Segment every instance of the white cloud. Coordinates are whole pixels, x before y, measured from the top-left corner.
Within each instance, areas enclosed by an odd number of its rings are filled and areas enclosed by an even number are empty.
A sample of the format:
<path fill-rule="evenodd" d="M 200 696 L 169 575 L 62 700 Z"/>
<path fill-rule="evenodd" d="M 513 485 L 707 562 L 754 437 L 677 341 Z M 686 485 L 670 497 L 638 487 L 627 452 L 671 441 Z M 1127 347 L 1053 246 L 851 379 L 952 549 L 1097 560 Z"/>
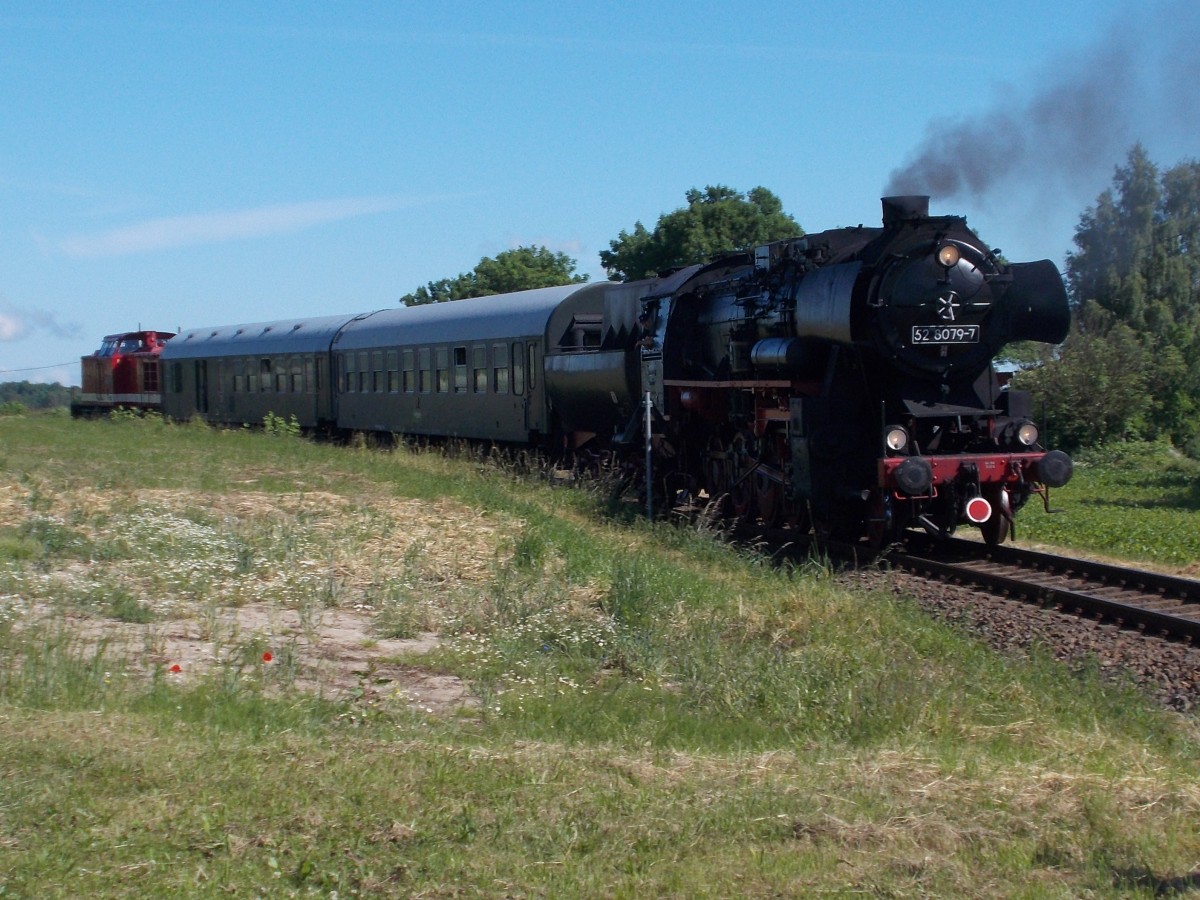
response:
<path fill-rule="evenodd" d="M 75 323 L 61 323 L 53 312 L 45 310 L 24 310 L 13 307 L 5 303 L 0 303 L 0 343 L 20 341 L 36 331 L 44 331 L 56 337 L 76 338 L 80 331 L 79 325 Z"/>
<path fill-rule="evenodd" d="M 13 341 L 19 338 L 25 330 L 23 322 L 16 316 L 6 312 L 0 311 L 0 342 L 4 342 Z"/>
<path fill-rule="evenodd" d="M 208 213 L 151 219 L 131 225 L 100 232 L 69 237 L 60 242 L 59 247 L 66 255 L 77 258 L 103 258 L 144 252 L 297 232 L 318 225 L 366 215 L 388 212 L 430 200 L 394 196 L 379 196 L 328 200 L 276 205 L 244 210 Z"/>

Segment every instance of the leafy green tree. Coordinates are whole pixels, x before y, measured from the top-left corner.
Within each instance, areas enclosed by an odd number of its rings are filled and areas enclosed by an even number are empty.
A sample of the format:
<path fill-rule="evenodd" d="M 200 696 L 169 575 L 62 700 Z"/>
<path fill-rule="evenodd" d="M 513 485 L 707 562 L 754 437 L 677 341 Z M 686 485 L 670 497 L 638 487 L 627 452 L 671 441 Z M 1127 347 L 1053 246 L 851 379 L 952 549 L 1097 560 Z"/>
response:
<path fill-rule="evenodd" d="M 1077 249 L 1067 256 L 1067 280 L 1077 324 L 1060 354 L 1044 363 L 1043 370 L 1028 378 L 1059 422 L 1059 432 L 1089 444 L 1117 437 L 1168 437 L 1193 454 L 1200 453 L 1200 163 L 1188 160 L 1162 173 L 1139 143 L 1116 169 L 1112 183 L 1081 216 L 1074 240 Z M 1090 377 L 1092 398 L 1082 396 Z"/>
<path fill-rule="evenodd" d="M 686 193 L 687 205 L 660 216 L 653 231 L 648 231 L 639 220 L 630 231 L 622 230 L 616 240 L 610 241 L 610 250 L 600 251 L 600 260 L 611 279 L 627 281 L 648 277 L 673 268 L 707 261 L 719 254 L 747 249 L 779 239 L 803 235 L 803 230 L 790 215 L 784 212 L 779 198 L 766 188 L 756 187 L 744 194 L 722 185 L 708 186 L 702 191 L 693 188 Z"/>
<path fill-rule="evenodd" d="M 79 389 L 65 386 L 58 383 L 49 384 L 20 381 L 22 382 L 0 382 L 0 404 L 16 404 L 27 409 L 44 409 L 69 406 L 79 393 Z M 16 410 L 17 406 L 9 406 L 9 410 Z"/>
<path fill-rule="evenodd" d="M 1139 335 L 1126 324 L 1116 322 L 1112 314 L 1094 303 L 1078 312 L 1077 325 L 1062 346 L 1040 365 L 1020 370 L 1014 377 L 1014 388 L 1033 391 L 1035 399 L 1035 410 L 1047 438 L 1053 446 L 1067 450 L 1145 436 L 1148 430 L 1146 397 L 1149 384 L 1151 363 Z"/>
<path fill-rule="evenodd" d="M 544 246 L 523 246 L 497 254 L 496 258 L 484 257 L 471 272 L 431 282 L 400 298 L 401 305 L 412 306 L 567 284 L 587 282 L 588 276 L 575 273 L 576 261 L 561 252 L 552 252 Z"/>

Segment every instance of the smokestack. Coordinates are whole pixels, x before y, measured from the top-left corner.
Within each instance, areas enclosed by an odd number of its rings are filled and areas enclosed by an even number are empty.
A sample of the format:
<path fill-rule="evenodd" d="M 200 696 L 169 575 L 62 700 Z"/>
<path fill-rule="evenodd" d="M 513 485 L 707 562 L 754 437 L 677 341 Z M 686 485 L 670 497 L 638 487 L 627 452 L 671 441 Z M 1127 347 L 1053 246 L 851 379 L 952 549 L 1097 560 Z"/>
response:
<path fill-rule="evenodd" d="M 928 217 L 930 196 L 926 195 L 902 195 L 882 197 L 882 211 L 883 223 L 885 227 L 891 227 L 907 221 Z"/>

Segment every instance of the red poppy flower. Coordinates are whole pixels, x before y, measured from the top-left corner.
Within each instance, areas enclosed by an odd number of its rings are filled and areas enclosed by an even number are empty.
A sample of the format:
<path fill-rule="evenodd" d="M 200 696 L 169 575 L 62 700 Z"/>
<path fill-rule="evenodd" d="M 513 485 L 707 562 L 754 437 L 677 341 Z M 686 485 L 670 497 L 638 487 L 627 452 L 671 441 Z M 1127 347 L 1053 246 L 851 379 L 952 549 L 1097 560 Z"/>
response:
<path fill-rule="evenodd" d="M 177 674 L 182 672 L 182 667 L 178 664 L 174 664 L 170 667 L 169 672 L 173 674 Z"/>
<path fill-rule="evenodd" d="M 264 652 L 262 658 L 264 663 L 270 663 L 273 659 L 273 654 L 269 651 Z"/>

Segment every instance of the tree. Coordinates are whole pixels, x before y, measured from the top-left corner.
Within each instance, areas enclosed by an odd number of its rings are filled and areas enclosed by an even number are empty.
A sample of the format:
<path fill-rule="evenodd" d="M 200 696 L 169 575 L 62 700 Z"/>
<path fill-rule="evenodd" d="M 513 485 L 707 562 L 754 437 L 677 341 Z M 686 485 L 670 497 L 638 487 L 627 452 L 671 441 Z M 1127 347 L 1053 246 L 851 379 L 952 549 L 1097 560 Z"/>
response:
<path fill-rule="evenodd" d="M 1074 240 L 1077 249 L 1067 259 L 1068 289 L 1076 313 L 1074 330 L 1060 353 L 1027 379 L 1059 421 L 1059 432 L 1088 443 L 1115 437 L 1137 436 L 1151 438 L 1165 435 L 1194 454 L 1200 451 L 1200 228 L 1200 163 L 1189 160 L 1162 173 L 1138 143 L 1115 171 L 1113 182 L 1081 216 Z"/>
<path fill-rule="evenodd" d="M 1148 436 L 1149 407 L 1146 403 L 1151 362 L 1138 334 L 1126 324 L 1115 321 L 1112 314 L 1095 304 L 1088 304 L 1077 316 L 1084 323 L 1075 328 L 1061 347 L 1041 365 L 1021 370 L 1014 376 L 1013 387 L 1034 393 L 1034 407 L 1048 440 L 1059 449 L 1072 450 L 1107 442 Z"/>
<path fill-rule="evenodd" d="M 497 254 L 496 258 L 484 257 L 471 272 L 431 282 L 400 298 L 401 305 L 412 306 L 567 284 L 587 282 L 588 276 L 575 273 L 576 261 L 561 252 L 552 252 L 544 246 L 523 246 Z"/>
<path fill-rule="evenodd" d="M 11 413 L 16 411 L 19 405 L 29 409 L 47 409 L 57 407 L 67 407 L 78 395 L 79 389 L 62 385 L 58 383 L 48 384 L 23 381 L 0 383 L 0 401 Z"/>
<path fill-rule="evenodd" d="M 755 187 L 744 195 L 726 186 L 708 186 L 702 191 L 693 188 L 686 193 L 687 205 L 660 216 L 653 232 L 648 231 L 639 220 L 630 231 L 622 230 L 616 240 L 610 241 L 610 250 L 600 251 L 600 260 L 611 279 L 629 281 L 652 276 L 673 268 L 708 261 L 718 254 L 749 249 L 775 240 L 803 235 L 803 230 L 790 215 L 783 212 L 782 203 L 772 192 L 762 187 Z"/>

